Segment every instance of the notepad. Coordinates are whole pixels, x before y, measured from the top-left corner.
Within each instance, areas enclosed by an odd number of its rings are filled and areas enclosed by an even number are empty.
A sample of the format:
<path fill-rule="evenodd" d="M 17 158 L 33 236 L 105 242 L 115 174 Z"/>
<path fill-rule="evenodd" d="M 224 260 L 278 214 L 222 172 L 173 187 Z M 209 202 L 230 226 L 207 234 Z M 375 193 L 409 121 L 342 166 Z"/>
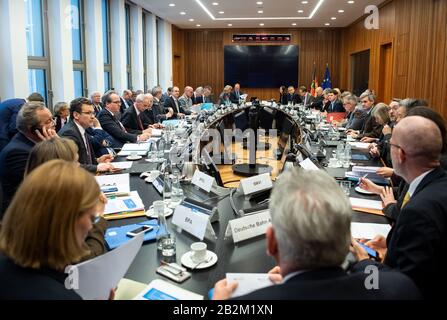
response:
<path fill-rule="evenodd" d="M 118 174 L 116 175 L 95 176 L 96 180 L 99 185 L 101 190 L 106 196 L 121 195 L 130 195 L 130 178 L 129 174 Z"/>
<path fill-rule="evenodd" d="M 144 210 L 144 204 L 137 191 L 132 191 L 129 196 L 120 197 L 109 199 L 105 207 L 104 214 L 105 215 L 120 213 L 127 212 L 132 212 Z"/>
<path fill-rule="evenodd" d="M 360 223 L 354 222 L 352 223 L 351 224 L 351 233 L 353 238 L 358 239 L 373 239 L 375 236 L 380 235 L 387 237 L 391 229 L 391 226 L 387 224 L 362 223 Z"/>
<path fill-rule="evenodd" d="M 349 198 L 352 206 L 354 208 L 370 209 L 377 210 L 382 210 L 383 206 L 381 201 L 364 199 L 358 198 Z"/>
<path fill-rule="evenodd" d="M 232 297 L 236 297 L 240 296 L 245 295 L 256 290 L 267 287 L 273 285 L 269 278 L 268 274 L 241 273 L 240 273 L 227 273 L 226 277 L 228 283 L 238 282 L 237 288 L 233 293 Z"/>

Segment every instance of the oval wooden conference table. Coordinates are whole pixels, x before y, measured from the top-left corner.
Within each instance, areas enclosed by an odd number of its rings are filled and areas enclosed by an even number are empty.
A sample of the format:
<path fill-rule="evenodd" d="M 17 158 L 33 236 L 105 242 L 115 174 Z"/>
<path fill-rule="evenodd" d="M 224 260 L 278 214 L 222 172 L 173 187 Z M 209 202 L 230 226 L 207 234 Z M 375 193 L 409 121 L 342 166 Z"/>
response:
<path fill-rule="evenodd" d="M 157 250 L 155 240 L 144 243 L 124 278 L 148 284 L 154 279 L 162 279 L 180 287 L 202 295 L 206 298 L 208 292 L 216 282 L 226 277 L 226 273 L 265 273 L 276 265 L 274 260 L 266 254 L 265 237 L 263 236 L 242 242 L 235 245 L 231 239 L 225 239 L 225 232 L 229 221 L 236 218 L 230 203 L 229 196 L 219 201 L 215 198 L 204 198 L 203 192 L 198 199 L 199 192 L 191 185 L 183 184 L 184 196 L 205 202 L 218 208 L 220 220 L 212 225 L 218 239 L 214 242 L 205 240 L 209 249 L 218 255 L 218 263 L 208 269 L 192 271 L 192 277 L 181 284 L 176 283 L 156 273 L 156 269 L 160 266 L 161 255 Z M 147 209 L 153 202 L 163 198 L 152 185 L 147 183 L 138 176 L 130 176 L 130 189 L 138 191 Z M 171 231 L 175 233 L 177 241 L 176 254 L 176 262 L 181 264 L 180 260 L 183 254 L 188 252 L 191 244 L 200 240 L 191 235 L 177 232 L 175 226 L 170 225 L 172 216 L 167 219 Z M 358 212 L 354 212 L 352 222 L 387 223 L 386 217 Z M 148 219 L 145 217 L 109 221 L 109 227 L 114 227 L 142 222 Z M 243 196 L 235 194 L 233 198 L 235 206 L 239 209 L 247 209 L 257 205 L 246 200 Z M 352 195 L 358 198 L 380 199 L 376 196 L 365 196 L 358 194 L 351 188 Z M 369 160 L 364 164 L 371 165 L 381 165 L 376 161 Z M 333 148 L 328 147 L 327 156 L 331 155 Z M 117 158 L 116 161 L 126 161 L 125 158 Z M 156 164 L 149 164 L 154 167 L 149 169 L 155 169 Z"/>

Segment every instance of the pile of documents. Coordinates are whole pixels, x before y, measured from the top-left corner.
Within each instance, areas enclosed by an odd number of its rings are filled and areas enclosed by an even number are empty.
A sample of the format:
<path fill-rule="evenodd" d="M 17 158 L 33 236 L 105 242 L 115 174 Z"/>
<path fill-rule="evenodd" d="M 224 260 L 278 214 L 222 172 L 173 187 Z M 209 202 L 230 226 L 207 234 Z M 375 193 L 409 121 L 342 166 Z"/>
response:
<path fill-rule="evenodd" d="M 389 180 L 377 174 L 377 170 L 381 167 L 361 166 L 354 166 L 350 172 L 345 172 L 345 177 L 353 180 L 357 181 L 361 178 L 366 178 L 372 181 L 377 184 L 383 185 L 387 185 L 389 184 Z"/>
<path fill-rule="evenodd" d="M 118 154 L 118 156 L 128 156 L 135 153 L 138 155 L 143 156 L 147 154 L 149 150 L 150 146 L 150 143 L 146 142 L 144 143 L 136 143 L 134 144 L 130 143 L 123 145 L 122 149 L 121 150 Z"/>

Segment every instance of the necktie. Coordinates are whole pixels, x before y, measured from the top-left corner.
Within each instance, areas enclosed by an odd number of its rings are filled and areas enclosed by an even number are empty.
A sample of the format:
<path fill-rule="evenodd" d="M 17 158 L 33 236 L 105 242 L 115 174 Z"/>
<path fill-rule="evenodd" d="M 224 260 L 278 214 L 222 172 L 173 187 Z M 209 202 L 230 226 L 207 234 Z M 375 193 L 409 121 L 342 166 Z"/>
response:
<path fill-rule="evenodd" d="M 176 99 L 174 99 L 175 104 L 177 111 L 178 114 L 179 112 L 178 100 Z"/>
<path fill-rule="evenodd" d="M 410 201 L 410 193 L 408 192 L 406 193 L 401 206 L 401 209 L 403 209 L 406 204 Z"/>
<path fill-rule="evenodd" d="M 92 147 L 87 132 L 84 133 L 84 134 L 86 146 L 87 154 L 87 164 L 91 164 L 93 163 L 92 156 Z"/>
<path fill-rule="evenodd" d="M 141 113 L 137 115 L 138 123 L 139 127 L 141 131 L 144 131 L 144 127 L 141 119 Z"/>

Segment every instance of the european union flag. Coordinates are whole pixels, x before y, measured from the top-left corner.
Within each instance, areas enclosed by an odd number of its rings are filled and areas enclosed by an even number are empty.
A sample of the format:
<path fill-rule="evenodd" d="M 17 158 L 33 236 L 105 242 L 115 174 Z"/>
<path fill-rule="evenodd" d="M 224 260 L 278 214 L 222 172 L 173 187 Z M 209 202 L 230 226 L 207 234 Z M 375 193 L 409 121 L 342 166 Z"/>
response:
<path fill-rule="evenodd" d="M 323 82 L 322 85 L 322 87 L 323 89 L 332 88 L 332 84 L 331 80 L 330 71 L 327 63 Z"/>

